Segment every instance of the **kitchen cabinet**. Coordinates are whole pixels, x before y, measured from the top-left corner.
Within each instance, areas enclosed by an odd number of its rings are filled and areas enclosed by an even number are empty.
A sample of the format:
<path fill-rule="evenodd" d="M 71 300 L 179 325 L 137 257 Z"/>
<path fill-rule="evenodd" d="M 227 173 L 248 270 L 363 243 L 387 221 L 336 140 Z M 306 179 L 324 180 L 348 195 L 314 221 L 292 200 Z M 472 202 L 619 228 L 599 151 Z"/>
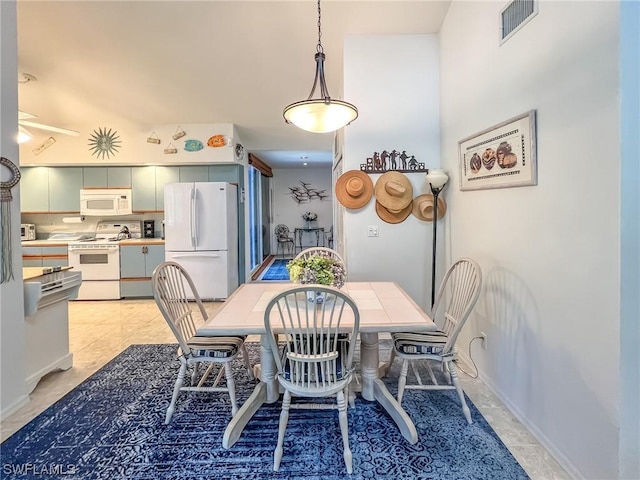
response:
<path fill-rule="evenodd" d="M 158 244 L 137 244 L 135 245 L 120 245 L 121 267 L 121 271 L 120 292 L 122 297 L 149 297 L 153 296 L 151 278 L 154 268 L 164 261 L 164 245 Z"/>
<path fill-rule="evenodd" d="M 161 211 L 164 210 L 164 185 L 167 183 L 173 183 L 180 182 L 180 167 L 172 167 L 158 166 L 156 169 L 156 208 Z"/>
<path fill-rule="evenodd" d="M 156 167 L 152 166 L 147 166 L 143 167 L 131 167 L 132 205 L 133 211 L 157 211 L 156 188 Z"/>
<path fill-rule="evenodd" d="M 28 168 L 21 168 L 20 194 L 21 202 L 21 212 L 49 212 L 49 167 L 30 167 Z"/>
<path fill-rule="evenodd" d="M 202 165 L 200 166 L 183 166 L 179 167 L 179 174 L 180 182 L 205 182 L 209 181 L 208 165 Z"/>
<path fill-rule="evenodd" d="M 236 165 L 217 164 L 208 166 L 208 181 L 213 182 L 226 182 L 241 185 L 243 184 L 243 173 L 242 166 Z"/>
<path fill-rule="evenodd" d="M 80 191 L 83 186 L 83 169 L 79 167 L 67 167 L 63 168 L 48 168 L 48 175 L 49 199 L 49 212 L 61 212 L 76 213 L 80 211 Z"/>
<path fill-rule="evenodd" d="M 83 170 L 83 188 L 131 188 L 132 184 L 132 178 L 131 167 L 85 167 Z"/>
<path fill-rule="evenodd" d="M 132 178 L 131 167 L 107 167 L 107 178 L 108 188 L 131 188 L 132 184 Z"/>
<path fill-rule="evenodd" d="M 68 259 L 67 246 L 59 246 L 37 247 L 23 247 L 22 249 L 23 267 L 39 267 L 62 266 L 68 266 Z"/>
<path fill-rule="evenodd" d="M 107 167 L 84 167 L 83 170 L 83 188 L 105 188 L 108 186 L 107 173 Z"/>

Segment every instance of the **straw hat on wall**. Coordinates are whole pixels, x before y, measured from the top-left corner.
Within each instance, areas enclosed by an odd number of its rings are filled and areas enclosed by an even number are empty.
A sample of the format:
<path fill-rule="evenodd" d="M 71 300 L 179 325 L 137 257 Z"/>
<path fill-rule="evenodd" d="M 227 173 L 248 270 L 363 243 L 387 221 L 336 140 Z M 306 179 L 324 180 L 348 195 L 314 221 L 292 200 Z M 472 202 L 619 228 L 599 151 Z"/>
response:
<path fill-rule="evenodd" d="M 380 219 L 387 223 L 394 224 L 402 223 L 410 214 L 412 210 L 413 203 L 411 201 L 404 209 L 400 210 L 390 210 L 384 207 L 380 202 L 376 201 L 376 212 Z"/>
<path fill-rule="evenodd" d="M 424 194 L 415 198 L 413 201 L 412 214 L 421 220 L 429 222 L 433 221 L 434 211 L 434 196 L 431 194 Z M 440 197 L 438 197 L 438 220 L 442 218 L 446 212 L 447 207 L 445 201 Z"/>
<path fill-rule="evenodd" d="M 383 174 L 377 181 L 375 187 L 375 195 L 376 199 L 382 206 L 391 211 L 401 211 L 411 204 L 413 195 L 413 188 L 408 178 L 402 173 L 394 171 L 390 171 Z"/>
<path fill-rule="evenodd" d="M 351 209 L 358 209 L 363 207 L 368 203 L 372 196 L 373 190 L 373 183 L 368 174 L 358 170 L 351 170 L 344 173 L 337 179 L 335 187 L 335 193 L 338 200 L 345 207 Z"/>

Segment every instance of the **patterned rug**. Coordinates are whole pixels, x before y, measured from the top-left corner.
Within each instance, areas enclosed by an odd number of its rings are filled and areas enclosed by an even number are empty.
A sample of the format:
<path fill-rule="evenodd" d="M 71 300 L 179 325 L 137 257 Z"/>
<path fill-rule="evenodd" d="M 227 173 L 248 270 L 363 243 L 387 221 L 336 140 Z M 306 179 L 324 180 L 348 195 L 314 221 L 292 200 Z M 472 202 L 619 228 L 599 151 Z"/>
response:
<path fill-rule="evenodd" d="M 206 479 L 439 479 L 500 480 L 529 478 L 474 406 L 469 402 L 474 423 L 467 426 L 454 391 L 429 392 L 407 391 L 402 404 L 416 424 L 419 440 L 415 446 L 406 442 L 388 415 L 374 402 L 366 402 L 358 395 L 355 409 L 349 409 L 350 442 L 353 455 L 353 475 L 347 476 L 342 457 L 342 444 L 336 411 L 296 410 L 291 411 L 284 447 L 284 454 L 279 472 L 272 472 L 273 454 L 277 439 L 280 402 L 263 406 L 249 422 L 238 442 L 229 451 L 222 448 L 221 441 L 224 430 L 231 417 L 228 396 L 223 394 L 181 393 L 171 423 L 164 426 L 164 419 L 178 368 L 175 345 L 133 345 L 7 440 L 1 446 L 3 479 L 183 479 L 187 480 Z M 255 384 L 249 381 L 238 362 L 235 368 L 238 398 L 241 403 L 249 396 Z M 388 385 L 393 394 L 400 362 L 395 361 Z M 252 362 L 258 361 L 259 345 L 249 343 Z"/>
<path fill-rule="evenodd" d="M 264 281 L 289 281 L 290 279 L 288 270 L 286 268 L 287 263 L 291 260 L 287 259 L 275 259 L 260 279 Z"/>

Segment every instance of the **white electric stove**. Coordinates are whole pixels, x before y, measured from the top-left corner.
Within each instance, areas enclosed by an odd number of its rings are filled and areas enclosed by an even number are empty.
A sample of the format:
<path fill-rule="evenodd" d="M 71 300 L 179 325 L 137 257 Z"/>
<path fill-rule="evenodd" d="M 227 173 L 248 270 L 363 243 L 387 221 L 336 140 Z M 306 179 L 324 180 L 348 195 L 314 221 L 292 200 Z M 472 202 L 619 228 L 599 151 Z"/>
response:
<path fill-rule="evenodd" d="M 97 226 L 95 237 L 83 240 L 73 241 L 68 244 L 68 259 L 69 265 L 82 272 L 82 284 L 78 293 L 77 300 L 103 300 L 120 298 L 120 262 L 119 241 L 134 238 L 142 238 L 141 221 L 100 221 Z"/>

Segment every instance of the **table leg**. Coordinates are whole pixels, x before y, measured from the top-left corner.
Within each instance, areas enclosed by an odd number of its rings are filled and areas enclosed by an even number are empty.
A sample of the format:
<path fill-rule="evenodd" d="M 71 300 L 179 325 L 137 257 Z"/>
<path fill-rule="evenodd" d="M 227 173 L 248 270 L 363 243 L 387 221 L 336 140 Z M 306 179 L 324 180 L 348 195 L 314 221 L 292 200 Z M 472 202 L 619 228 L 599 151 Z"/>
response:
<path fill-rule="evenodd" d="M 370 401 L 377 400 L 380 404 L 394 420 L 403 436 L 412 444 L 418 443 L 417 431 L 412 421 L 394 397 L 393 397 L 384 384 L 379 378 L 380 368 L 379 361 L 378 338 L 378 333 L 366 333 L 360 332 L 361 346 L 362 393 L 364 399 Z"/>
<path fill-rule="evenodd" d="M 260 350 L 261 364 L 255 368 L 260 372 L 260 381 L 250 396 L 243 404 L 236 414 L 232 419 L 225 430 L 222 444 L 225 449 L 231 448 L 238 440 L 248 422 L 261 406 L 265 403 L 275 403 L 279 398 L 279 387 L 276 375 L 276 365 L 265 333 L 261 337 L 261 345 Z"/>

